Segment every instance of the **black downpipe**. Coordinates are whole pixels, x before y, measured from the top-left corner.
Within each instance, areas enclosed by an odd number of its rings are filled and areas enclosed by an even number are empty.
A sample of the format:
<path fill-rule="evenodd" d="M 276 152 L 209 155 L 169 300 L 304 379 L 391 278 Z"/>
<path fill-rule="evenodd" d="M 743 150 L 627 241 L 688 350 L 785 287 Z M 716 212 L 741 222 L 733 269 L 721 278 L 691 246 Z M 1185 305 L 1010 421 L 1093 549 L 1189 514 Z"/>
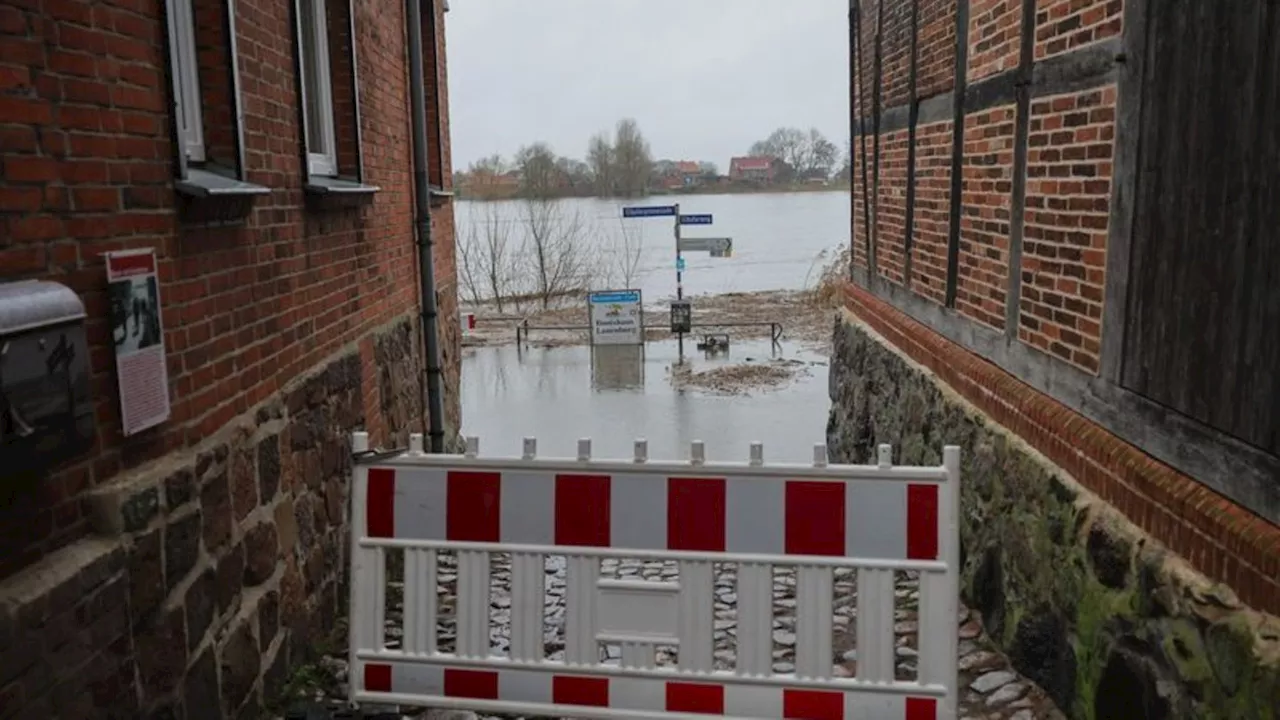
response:
<path fill-rule="evenodd" d="M 438 313 L 434 275 L 433 241 L 431 225 L 429 175 L 422 22 L 421 5 L 426 2 L 429 12 L 435 13 L 435 0 L 405 0 L 408 33 L 415 200 L 415 219 L 421 287 L 421 319 L 424 337 L 427 368 L 428 431 L 431 453 L 444 452 L 442 369 L 437 323 Z"/>

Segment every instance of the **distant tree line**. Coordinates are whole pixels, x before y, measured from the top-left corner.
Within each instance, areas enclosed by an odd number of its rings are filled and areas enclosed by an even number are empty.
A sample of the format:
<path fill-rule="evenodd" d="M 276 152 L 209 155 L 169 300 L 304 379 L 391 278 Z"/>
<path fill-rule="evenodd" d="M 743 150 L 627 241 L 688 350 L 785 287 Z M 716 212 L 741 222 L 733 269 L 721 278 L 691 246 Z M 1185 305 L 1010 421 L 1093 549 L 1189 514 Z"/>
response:
<path fill-rule="evenodd" d="M 619 121 L 611 134 L 605 131 L 594 134 L 588 142 L 584 159 L 559 155 L 547 143 L 539 141 L 522 147 L 509 159 L 497 154 L 473 162 L 465 172 L 459 173 L 455 184 L 468 195 L 476 197 L 519 197 L 529 199 L 544 199 L 570 196 L 631 197 L 641 196 L 656 188 L 671 189 L 666 178 L 692 175 L 693 186 L 725 181 L 715 163 L 701 161 L 696 175 L 682 167 L 690 164 L 654 159 L 648 142 L 634 119 L 626 118 Z M 810 181 L 848 180 L 852 172 L 848 142 L 844 153 L 815 127 L 807 131 L 783 126 L 749 147 L 748 154 L 757 157 L 769 157 L 778 161 L 778 171 L 773 176 L 774 185 Z"/>

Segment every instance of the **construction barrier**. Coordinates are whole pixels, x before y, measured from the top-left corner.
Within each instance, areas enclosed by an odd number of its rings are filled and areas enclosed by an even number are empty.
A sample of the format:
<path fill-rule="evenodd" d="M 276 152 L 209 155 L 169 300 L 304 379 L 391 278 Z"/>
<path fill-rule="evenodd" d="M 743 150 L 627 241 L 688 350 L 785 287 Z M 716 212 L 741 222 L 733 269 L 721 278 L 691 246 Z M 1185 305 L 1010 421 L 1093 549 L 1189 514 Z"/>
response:
<path fill-rule="evenodd" d="M 570 717 L 662 718 L 711 714 L 743 717 L 879 720 L 955 720 L 957 700 L 959 448 L 945 447 L 941 467 L 893 467 L 888 446 L 881 447 L 877 466 L 827 465 L 825 445 L 815 446 L 813 465 L 764 464 L 762 445 L 752 444 L 748 463 L 705 463 L 702 443 L 694 442 L 690 462 L 649 462 L 645 441 L 637 441 L 634 459 L 619 461 L 592 460 L 589 440 L 581 440 L 576 459 L 540 459 L 533 439 L 525 439 L 523 458 L 479 458 L 477 440 L 469 437 L 466 455 L 427 455 L 417 434 L 403 454 L 372 456 L 365 433 L 352 441 L 356 453 L 351 546 L 350 655 L 352 701 Z M 895 576 L 918 573 L 918 670 L 911 681 L 895 677 Z M 856 673 L 839 677 L 833 656 L 833 576 L 856 573 Z M 794 668 L 778 673 L 774 656 L 775 570 L 794 567 Z M 715 568 L 733 564 L 736 650 L 732 668 L 715 667 L 713 631 L 725 623 L 715 614 Z M 602 577 L 602 565 L 636 557 L 669 562 L 676 578 Z M 442 560 L 451 555 L 447 577 L 456 584 L 456 630 L 445 649 L 440 635 Z M 545 618 L 550 558 L 562 558 L 563 628 Z M 494 644 L 495 607 L 509 625 L 509 649 Z M 403 618 L 388 622 L 388 588 L 399 598 Z M 501 557 L 510 584 L 495 588 L 493 570 Z M 675 665 L 663 665 L 658 648 L 675 648 Z M 553 660 L 546 651 L 548 636 L 564 651 Z M 609 659 L 605 646 L 620 648 L 620 656 Z"/>

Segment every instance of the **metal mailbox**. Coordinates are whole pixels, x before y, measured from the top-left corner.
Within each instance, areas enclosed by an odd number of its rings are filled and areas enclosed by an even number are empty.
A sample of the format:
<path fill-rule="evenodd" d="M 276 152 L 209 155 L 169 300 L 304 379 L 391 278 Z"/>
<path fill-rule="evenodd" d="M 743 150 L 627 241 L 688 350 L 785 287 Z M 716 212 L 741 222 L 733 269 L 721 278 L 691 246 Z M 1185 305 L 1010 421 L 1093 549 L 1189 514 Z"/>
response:
<path fill-rule="evenodd" d="M 86 449 L 94 437 L 94 412 L 90 394 L 90 365 L 85 333 L 85 309 L 76 293 L 60 283 L 33 280 L 0 284 L 0 466 L 16 471 L 39 470 Z"/>

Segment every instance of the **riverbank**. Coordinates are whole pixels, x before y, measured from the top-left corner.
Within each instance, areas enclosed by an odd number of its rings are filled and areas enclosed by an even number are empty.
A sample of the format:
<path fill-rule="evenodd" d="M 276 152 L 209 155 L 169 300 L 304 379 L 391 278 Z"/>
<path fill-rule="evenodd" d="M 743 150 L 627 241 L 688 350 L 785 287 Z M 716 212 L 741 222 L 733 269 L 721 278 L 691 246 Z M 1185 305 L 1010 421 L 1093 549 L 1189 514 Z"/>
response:
<path fill-rule="evenodd" d="M 694 330 L 689 339 L 699 339 L 706 333 L 728 333 L 731 340 L 771 338 L 773 322 L 781 326 L 781 340 L 792 342 L 807 350 L 825 355 L 829 353 L 834 305 L 828 294 L 820 290 L 800 291 L 765 291 L 695 296 L 688 298 L 692 304 Z M 464 307 L 462 311 L 476 314 L 476 328 L 463 338 L 463 347 L 512 344 L 516 342 L 517 327 L 528 327 L 527 344 L 536 347 L 554 347 L 589 344 L 588 315 L 585 297 L 564 299 L 559 307 L 546 309 L 532 308 L 525 311 L 500 313 L 491 305 Z M 647 340 L 670 339 L 668 302 L 649 305 L 643 314 Z"/>

